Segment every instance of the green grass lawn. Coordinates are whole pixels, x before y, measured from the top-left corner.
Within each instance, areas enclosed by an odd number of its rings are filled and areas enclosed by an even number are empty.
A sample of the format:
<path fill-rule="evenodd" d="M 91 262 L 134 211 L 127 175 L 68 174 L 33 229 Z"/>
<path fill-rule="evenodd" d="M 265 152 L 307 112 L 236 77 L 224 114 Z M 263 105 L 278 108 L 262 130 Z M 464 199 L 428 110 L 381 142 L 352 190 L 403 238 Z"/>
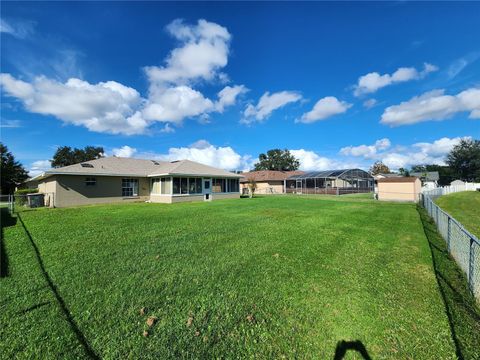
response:
<path fill-rule="evenodd" d="M 465 191 L 442 196 L 435 201 L 439 206 L 462 224 L 469 231 L 480 238 L 480 191 Z"/>
<path fill-rule="evenodd" d="M 459 350 L 452 332 L 452 325 L 438 286 L 429 245 L 415 205 L 377 202 L 364 199 L 273 196 L 175 205 L 151 204 L 111 205 L 64 209 L 42 209 L 22 212 L 19 218 L 2 218 L 5 251 L 8 258 L 8 270 L 0 282 L 0 358 L 77 358 L 81 357 L 118 358 L 301 358 L 330 359 L 350 348 L 365 348 L 372 359 L 454 359 Z M 150 329 L 146 324 L 148 316 L 155 316 L 158 320 Z M 346 359 L 361 358 L 354 350 L 346 352 Z M 477 347 L 473 346 L 464 358 L 474 358 Z M 145 306 L 146 314 L 138 312 Z"/>

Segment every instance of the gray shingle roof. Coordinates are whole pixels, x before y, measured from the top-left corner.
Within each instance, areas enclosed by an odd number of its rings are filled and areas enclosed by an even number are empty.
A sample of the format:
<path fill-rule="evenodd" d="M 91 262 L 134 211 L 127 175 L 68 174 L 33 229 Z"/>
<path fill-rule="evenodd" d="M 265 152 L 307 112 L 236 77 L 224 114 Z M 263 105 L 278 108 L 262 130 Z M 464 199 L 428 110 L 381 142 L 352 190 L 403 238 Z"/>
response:
<path fill-rule="evenodd" d="M 37 180 L 53 175 L 61 174 L 70 175 L 122 176 L 143 177 L 158 175 L 182 175 L 205 176 L 215 176 L 224 177 L 241 178 L 242 176 L 220 169 L 188 160 L 182 160 L 170 162 L 154 160 L 114 157 L 104 157 L 98 159 L 72 165 L 59 168 L 55 168 L 47 171 L 35 178 Z"/>
<path fill-rule="evenodd" d="M 410 175 L 413 176 L 418 177 L 427 181 L 438 181 L 439 179 L 439 173 L 438 171 L 435 171 L 431 172 L 411 172 Z"/>

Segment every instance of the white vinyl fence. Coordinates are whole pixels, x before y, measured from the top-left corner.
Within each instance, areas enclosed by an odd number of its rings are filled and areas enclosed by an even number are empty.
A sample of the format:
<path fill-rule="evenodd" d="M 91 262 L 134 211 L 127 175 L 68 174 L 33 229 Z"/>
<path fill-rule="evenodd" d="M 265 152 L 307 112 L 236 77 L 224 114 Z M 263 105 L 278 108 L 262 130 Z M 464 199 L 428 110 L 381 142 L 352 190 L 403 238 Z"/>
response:
<path fill-rule="evenodd" d="M 464 185 L 450 186 L 439 187 L 434 189 L 426 189 L 422 190 L 422 193 L 426 194 L 431 197 L 436 197 L 453 193 L 465 191 L 474 191 L 478 189 L 480 189 L 480 183 L 465 183 Z"/>
<path fill-rule="evenodd" d="M 463 225 L 434 203 L 434 199 L 438 198 L 439 196 L 462 191 L 475 191 L 480 188 L 480 184 L 468 183 L 467 184 L 458 186 L 451 186 L 427 190 L 422 192 L 421 200 L 422 204 L 434 221 L 439 232 L 447 244 L 448 250 L 459 266 L 467 276 L 470 289 L 480 304 L 480 242 L 478 238 L 465 229 Z"/>

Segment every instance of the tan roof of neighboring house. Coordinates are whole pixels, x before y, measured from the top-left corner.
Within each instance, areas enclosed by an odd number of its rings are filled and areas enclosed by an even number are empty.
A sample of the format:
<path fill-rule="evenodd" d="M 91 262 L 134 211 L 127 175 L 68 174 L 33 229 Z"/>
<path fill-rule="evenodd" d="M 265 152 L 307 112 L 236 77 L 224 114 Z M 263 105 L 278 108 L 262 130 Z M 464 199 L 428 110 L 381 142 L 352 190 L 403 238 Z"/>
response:
<path fill-rule="evenodd" d="M 393 177 L 391 178 L 386 178 L 378 179 L 377 182 L 380 183 L 397 183 L 414 182 L 419 178 L 415 177 Z"/>
<path fill-rule="evenodd" d="M 250 179 L 254 179 L 256 182 L 269 181 L 283 181 L 291 176 L 304 174 L 304 171 L 282 171 L 266 170 L 261 171 L 253 171 L 240 174 L 244 177 L 239 182 L 246 182 Z"/>
<path fill-rule="evenodd" d="M 36 180 L 40 180 L 49 176 L 61 174 L 71 175 L 120 176 L 128 176 L 143 177 L 165 175 L 181 175 L 204 176 L 219 176 L 226 177 L 239 178 L 242 176 L 220 169 L 188 160 L 182 160 L 169 162 L 163 161 L 116 157 L 103 157 L 98 159 L 59 168 L 54 168 L 45 172 L 34 178 Z"/>

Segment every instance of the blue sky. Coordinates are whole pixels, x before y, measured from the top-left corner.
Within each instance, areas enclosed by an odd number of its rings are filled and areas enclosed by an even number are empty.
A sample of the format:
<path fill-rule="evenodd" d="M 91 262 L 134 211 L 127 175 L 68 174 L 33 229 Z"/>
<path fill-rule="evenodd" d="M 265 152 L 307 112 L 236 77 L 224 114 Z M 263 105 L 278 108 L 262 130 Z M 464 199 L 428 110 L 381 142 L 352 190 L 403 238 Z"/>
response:
<path fill-rule="evenodd" d="M 40 3 L 2 3 L 1 20 L 1 139 L 34 175 L 45 169 L 57 146 L 102 145 L 108 155 L 144 157 L 170 160 L 186 158 L 229 169 L 247 169 L 260 153 L 272 148 L 289 148 L 301 161 L 303 170 L 357 166 L 367 168 L 376 160 L 381 160 L 394 169 L 422 163 L 442 163 L 445 155 L 462 137 L 480 138 L 480 3 L 411 3 L 407 2 L 341 3 L 218 3 L 130 3 L 126 2 Z"/>

